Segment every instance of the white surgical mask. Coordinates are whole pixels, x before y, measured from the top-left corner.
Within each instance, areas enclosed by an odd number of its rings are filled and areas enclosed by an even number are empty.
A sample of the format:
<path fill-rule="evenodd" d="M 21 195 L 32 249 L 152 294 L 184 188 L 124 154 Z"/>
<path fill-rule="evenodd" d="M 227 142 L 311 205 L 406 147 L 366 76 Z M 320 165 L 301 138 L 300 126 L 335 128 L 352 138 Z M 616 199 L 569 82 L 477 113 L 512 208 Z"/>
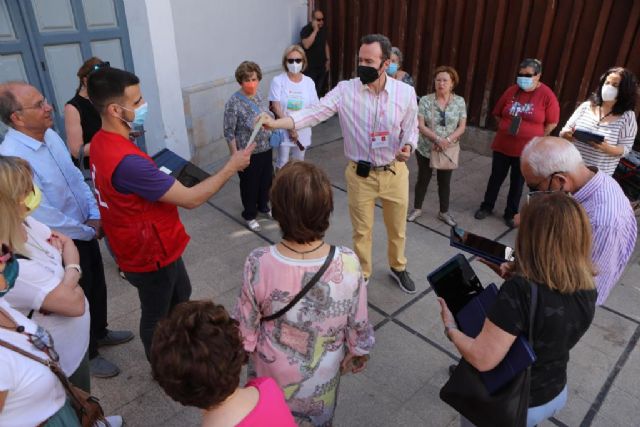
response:
<path fill-rule="evenodd" d="M 617 99 L 618 93 L 618 88 L 613 86 L 609 84 L 606 84 L 602 86 L 601 92 L 601 96 L 603 101 L 613 101 Z"/>
<path fill-rule="evenodd" d="M 302 69 L 302 63 L 295 63 L 291 64 L 287 63 L 287 68 L 290 73 L 295 74 L 300 73 Z"/>

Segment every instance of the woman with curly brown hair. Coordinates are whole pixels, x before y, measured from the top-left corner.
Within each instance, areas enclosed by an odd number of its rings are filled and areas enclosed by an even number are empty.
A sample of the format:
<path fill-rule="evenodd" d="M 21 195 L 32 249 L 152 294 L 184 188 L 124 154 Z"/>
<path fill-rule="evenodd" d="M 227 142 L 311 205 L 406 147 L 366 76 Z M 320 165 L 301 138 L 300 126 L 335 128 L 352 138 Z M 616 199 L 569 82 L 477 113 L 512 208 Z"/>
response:
<path fill-rule="evenodd" d="M 286 405 L 283 394 L 276 382 L 270 378 L 256 378 L 249 381 L 244 388 L 239 386 L 240 372 L 247 358 L 240 335 L 237 321 L 230 317 L 224 307 L 209 301 L 188 301 L 175 307 L 169 317 L 159 323 L 154 334 L 151 350 L 151 361 L 153 376 L 169 397 L 185 405 L 198 407 L 203 410 L 202 426 L 214 426 L 218 427 L 233 426 L 246 427 L 272 425 L 287 427 L 296 427 L 292 416 Z"/>

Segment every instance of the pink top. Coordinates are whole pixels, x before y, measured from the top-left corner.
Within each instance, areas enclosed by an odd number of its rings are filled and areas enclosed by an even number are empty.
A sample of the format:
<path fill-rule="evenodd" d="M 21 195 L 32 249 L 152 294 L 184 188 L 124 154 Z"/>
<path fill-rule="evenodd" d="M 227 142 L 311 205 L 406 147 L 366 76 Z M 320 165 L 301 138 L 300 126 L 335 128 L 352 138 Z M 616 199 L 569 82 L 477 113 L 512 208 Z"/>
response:
<path fill-rule="evenodd" d="M 284 427 L 296 427 L 293 417 L 285 401 L 283 393 L 279 386 L 272 378 L 266 377 L 251 379 L 246 385 L 246 387 L 255 387 L 259 393 L 259 399 L 257 404 L 253 410 L 236 426 L 238 427 L 255 427 L 269 425 Z"/>
<path fill-rule="evenodd" d="M 418 137 L 418 107 L 414 88 L 396 79 L 387 78 L 384 89 L 377 95 L 366 85 L 362 84 L 359 78 L 342 81 L 316 104 L 290 114 L 294 121 L 296 130 L 317 124 L 338 113 L 344 141 L 344 153 L 349 160 L 356 161 L 369 159 L 374 166 L 386 165 L 393 161 L 400 150 L 405 144 L 411 145 L 412 149 L 416 148 Z M 381 144 L 374 146 L 371 137 L 373 133 L 385 133 L 385 140 Z"/>

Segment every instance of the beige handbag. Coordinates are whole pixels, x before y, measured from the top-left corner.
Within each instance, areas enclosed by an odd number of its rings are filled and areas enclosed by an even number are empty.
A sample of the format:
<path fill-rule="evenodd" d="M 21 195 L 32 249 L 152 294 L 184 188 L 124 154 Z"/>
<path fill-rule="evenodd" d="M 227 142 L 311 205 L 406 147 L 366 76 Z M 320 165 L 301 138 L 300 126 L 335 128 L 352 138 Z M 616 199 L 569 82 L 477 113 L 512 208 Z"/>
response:
<path fill-rule="evenodd" d="M 430 168 L 438 170 L 452 170 L 458 168 L 459 160 L 460 146 L 458 141 L 452 141 L 447 149 L 440 151 L 436 150 L 437 143 L 433 142 L 430 154 Z M 431 120 L 432 128 L 435 132 L 435 101 L 432 105 L 432 113 Z"/>

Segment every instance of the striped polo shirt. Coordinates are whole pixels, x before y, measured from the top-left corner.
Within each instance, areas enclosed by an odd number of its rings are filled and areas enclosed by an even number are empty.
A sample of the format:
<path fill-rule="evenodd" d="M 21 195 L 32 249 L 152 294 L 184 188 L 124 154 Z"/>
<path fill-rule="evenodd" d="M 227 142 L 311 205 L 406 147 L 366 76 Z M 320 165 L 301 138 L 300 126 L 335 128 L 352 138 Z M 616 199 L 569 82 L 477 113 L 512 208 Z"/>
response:
<path fill-rule="evenodd" d="M 597 271 L 595 278 L 596 286 L 598 292 L 597 305 L 602 305 L 622 274 L 625 267 L 634 249 L 637 236 L 637 223 L 629 201 L 616 181 L 601 171 L 597 171 L 595 175 L 580 189 L 572 195 L 583 206 L 592 225 L 592 260 Z"/>
<path fill-rule="evenodd" d="M 575 140 L 574 141 L 576 147 L 580 152 L 586 165 L 596 167 L 604 173 L 611 176 L 614 172 L 619 162 L 620 158 L 627 155 L 632 148 L 637 131 L 637 122 L 633 111 L 627 111 L 621 115 L 618 119 L 608 123 L 600 123 L 600 116 L 592 111 L 590 101 L 585 101 L 575 111 L 560 132 L 570 132 L 574 129 L 579 130 L 583 130 L 604 136 L 606 143 L 616 146 L 622 146 L 625 152 L 620 156 L 612 156 L 592 147 L 591 145 Z"/>

